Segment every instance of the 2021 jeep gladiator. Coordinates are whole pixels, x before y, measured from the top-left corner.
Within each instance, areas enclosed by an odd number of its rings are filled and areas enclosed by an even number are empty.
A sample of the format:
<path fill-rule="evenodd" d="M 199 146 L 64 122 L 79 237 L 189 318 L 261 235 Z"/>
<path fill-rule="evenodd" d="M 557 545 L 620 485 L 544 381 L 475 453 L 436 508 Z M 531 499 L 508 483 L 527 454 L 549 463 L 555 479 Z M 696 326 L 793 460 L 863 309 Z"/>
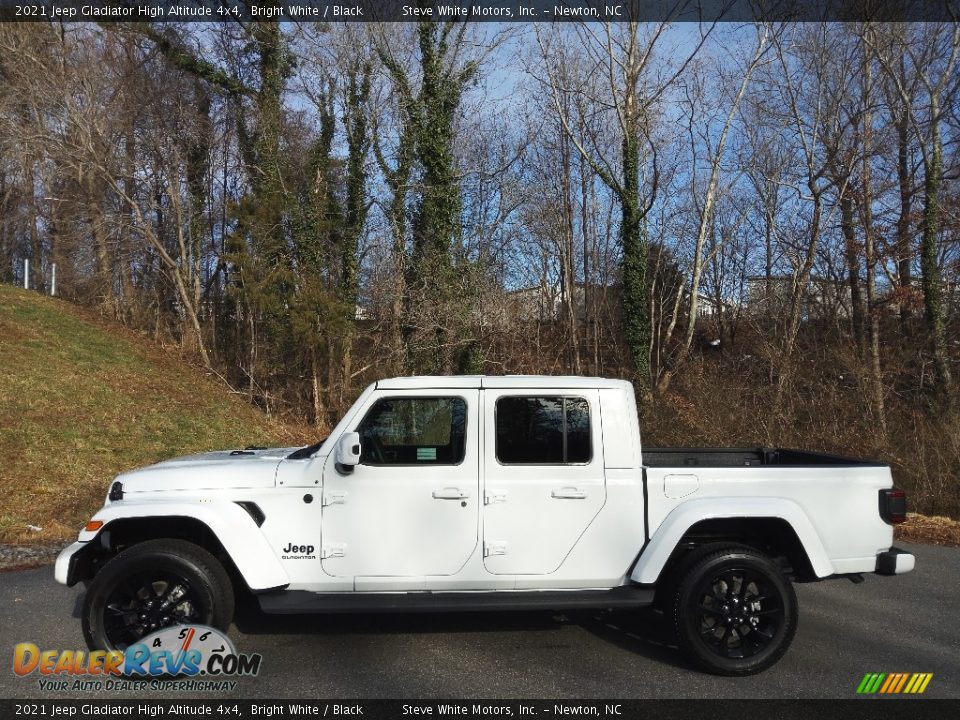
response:
<path fill-rule="evenodd" d="M 801 451 L 777 449 L 642 449 L 633 389 L 629 382 L 596 378 L 516 376 L 387 378 L 368 387 L 325 441 L 304 448 L 235 450 L 182 457 L 117 476 L 103 507 L 56 560 L 56 580 L 67 585 L 88 582 L 82 621 L 87 642 L 93 649 L 120 649 L 167 625 L 195 622 L 227 629 L 233 616 L 235 589 L 253 593 L 266 613 L 613 608 L 659 605 L 675 625 L 680 646 L 701 669 L 739 676 L 768 668 L 785 653 L 797 628 L 797 602 L 791 582 L 865 573 L 899 574 L 913 570 L 914 556 L 891 547 L 894 523 L 904 520 L 907 503 L 886 465 Z"/>

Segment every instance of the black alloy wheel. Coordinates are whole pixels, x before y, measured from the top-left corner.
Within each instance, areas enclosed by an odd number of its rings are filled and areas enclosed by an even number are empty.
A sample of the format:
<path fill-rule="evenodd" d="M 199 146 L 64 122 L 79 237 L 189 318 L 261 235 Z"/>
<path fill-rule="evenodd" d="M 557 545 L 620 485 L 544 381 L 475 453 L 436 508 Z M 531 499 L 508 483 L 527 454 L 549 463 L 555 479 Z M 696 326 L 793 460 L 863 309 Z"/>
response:
<path fill-rule="evenodd" d="M 220 562 L 211 554 L 195 544 L 180 540 L 159 539 L 147 541 L 134 545 L 115 556 L 99 571 L 88 587 L 83 606 L 83 632 L 88 645 L 92 650 L 123 650 L 150 634 L 166 627 L 183 624 L 202 624 L 226 631 L 233 617 L 235 599 L 230 579 Z"/>
<path fill-rule="evenodd" d="M 121 650 L 138 641 L 146 635 L 171 625 L 203 622 L 203 618 L 209 614 L 203 607 L 201 598 L 181 573 L 147 571 L 122 578 L 108 594 L 104 609 L 104 632 L 113 647 Z"/>
<path fill-rule="evenodd" d="M 676 590 L 674 620 L 681 648 L 697 665 L 711 673 L 726 675 L 745 675 L 757 673 L 775 664 L 788 649 L 797 628 L 797 602 L 792 586 L 772 559 L 753 549 L 742 545 L 709 550 L 692 559 Z"/>
<path fill-rule="evenodd" d="M 742 568 L 730 568 L 712 578 L 705 578 L 696 591 L 699 602 L 698 607 L 701 637 L 714 652 L 722 657 L 733 658 L 749 658 L 765 649 L 774 639 L 784 620 L 784 607 L 777 592 L 762 575 Z"/>

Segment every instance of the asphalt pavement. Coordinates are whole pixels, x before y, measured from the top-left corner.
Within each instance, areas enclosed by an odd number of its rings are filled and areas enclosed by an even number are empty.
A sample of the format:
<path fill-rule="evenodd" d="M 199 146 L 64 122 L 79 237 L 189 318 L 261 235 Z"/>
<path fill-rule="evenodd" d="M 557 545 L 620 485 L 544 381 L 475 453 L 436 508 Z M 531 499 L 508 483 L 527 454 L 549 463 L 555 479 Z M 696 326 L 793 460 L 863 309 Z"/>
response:
<path fill-rule="evenodd" d="M 755 677 L 723 679 L 692 670 L 673 646 L 663 618 L 654 612 L 557 614 L 547 612 L 354 616 L 267 616 L 245 604 L 229 633 L 239 651 L 263 655 L 259 677 L 239 679 L 232 695 L 239 698 L 569 698 L 852 698 L 865 672 L 925 672 L 934 674 L 922 698 L 960 698 L 960 549 L 900 544 L 917 555 L 917 570 L 901 577 L 867 576 L 863 584 L 834 580 L 799 585 L 800 623 L 792 648 L 775 667 Z M 33 642 L 43 649 L 84 649 L 79 617 L 82 587 L 66 588 L 54 582 L 52 566 L 0 574 L 0 698 L 90 698 L 85 692 L 41 692 L 36 674 L 21 679 L 11 671 L 13 647 L 18 642 Z M 198 693 L 195 697 L 218 699 L 230 693 Z M 107 697 L 136 697 L 130 692 L 114 692 Z"/>

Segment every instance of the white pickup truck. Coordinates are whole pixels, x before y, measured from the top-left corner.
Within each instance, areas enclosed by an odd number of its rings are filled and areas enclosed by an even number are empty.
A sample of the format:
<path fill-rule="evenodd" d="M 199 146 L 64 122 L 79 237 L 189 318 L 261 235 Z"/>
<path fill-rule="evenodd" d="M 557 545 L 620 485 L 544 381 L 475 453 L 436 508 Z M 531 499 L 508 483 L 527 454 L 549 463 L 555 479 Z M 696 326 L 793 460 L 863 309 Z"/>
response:
<path fill-rule="evenodd" d="M 234 450 L 178 458 L 117 476 L 104 505 L 56 560 L 56 580 L 67 585 L 87 582 L 82 622 L 87 643 L 94 649 L 121 649 L 168 625 L 199 622 L 226 630 L 232 619 L 236 592 L 253 593 L 266 613 L 625 608 L 657 604 L 675 624 L 679 645 L 696 665 L 715 674 L 744 675 L 768 668 L 785 653 L 797 628 L 797 602 L 791 583 L 864 573 L 899 574 L 913 570 L 914 556 L 892 547 L 893 525 L 906 517 L 906 496 L 893 487 L 889 468 L 881 464 L 785 449 L 642 449 L 633 387 L 626 381 L 583 377 L 457 376 L 392 378 L 369 385 L 325 441 L 304 448 Z"/>

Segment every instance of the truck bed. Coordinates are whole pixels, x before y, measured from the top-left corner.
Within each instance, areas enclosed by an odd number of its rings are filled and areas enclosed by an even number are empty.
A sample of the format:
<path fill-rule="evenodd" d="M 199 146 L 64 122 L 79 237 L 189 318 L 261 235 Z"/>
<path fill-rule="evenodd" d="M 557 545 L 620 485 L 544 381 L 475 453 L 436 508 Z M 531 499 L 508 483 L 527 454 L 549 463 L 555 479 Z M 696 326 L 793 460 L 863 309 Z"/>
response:
<path fill-rule="evenodd" d="M 642 463 L 648 467 L 764 467 L 768 466 L 785 467 L 809 467 L 813 466 L 856 467 L 883 466 L 883 463 L 815 452 L 792 449 L 769 448 L 644 448 L 642 452 Z"/>

